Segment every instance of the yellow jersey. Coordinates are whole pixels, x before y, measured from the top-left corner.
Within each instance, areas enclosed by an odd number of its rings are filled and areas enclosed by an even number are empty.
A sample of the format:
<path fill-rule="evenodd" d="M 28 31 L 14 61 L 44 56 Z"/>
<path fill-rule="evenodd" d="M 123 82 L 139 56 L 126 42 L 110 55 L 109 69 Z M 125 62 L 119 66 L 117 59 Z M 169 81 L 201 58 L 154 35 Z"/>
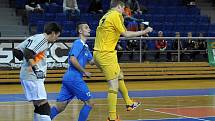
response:
<path fill-rule="evenodd" d="M 114 51 L 117 43 L 120 37 L 120 34 L 126 31 L 126 29 L 124 25 L 124 21 L 123 17 L 121 13 L 113 9 L 111 9 L 101 18 L 99 22 L 99 26 L 97 27 L 96 34 L 94 49 L 96 51 L 101 51 L 101 52 L 105 51 L 109 52 L 110 51 Z"/>

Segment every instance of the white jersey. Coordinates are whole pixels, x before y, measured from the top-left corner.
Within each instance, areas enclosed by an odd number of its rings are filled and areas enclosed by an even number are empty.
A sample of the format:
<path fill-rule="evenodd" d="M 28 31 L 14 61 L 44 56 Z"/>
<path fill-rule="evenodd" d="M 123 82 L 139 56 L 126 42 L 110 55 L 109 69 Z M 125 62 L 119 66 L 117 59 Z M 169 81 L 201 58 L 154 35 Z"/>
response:
<path fill-rule="evenodd" d="M 30 37 L 25 40 L 16 47 L 17 48 L 19 49 L 23 52 L 25 48 L 29 49 L 35 52 L 34 59 L 36 62 L 37 67 L 38 65 L 39 70 L 43 71 L 45 75 L 47 70 L 46 56 L 46 52 L 48 48 L 48 41 L 46 39 L 44 34 L 37 34 L 35 35 Z M 20 79 L 23 80 L 37 80 L 37 78 L 33 71 L 32 72 L 32 68 L 26 60 L 24 57 L 23 62 L 23 63 L 21 67 L 20 75 Z"/>

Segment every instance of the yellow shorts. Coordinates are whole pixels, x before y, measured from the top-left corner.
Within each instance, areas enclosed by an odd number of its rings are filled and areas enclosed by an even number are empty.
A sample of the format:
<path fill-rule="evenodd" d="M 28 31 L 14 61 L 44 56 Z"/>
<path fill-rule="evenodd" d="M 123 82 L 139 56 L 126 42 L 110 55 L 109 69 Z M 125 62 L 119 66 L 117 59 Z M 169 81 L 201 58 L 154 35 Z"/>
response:
<path fill-rule="evenodd" d="M 101 70 L 104 74 L 106 80 L 111 80 L 117 78 L 118 78 L 118 77 L 120 73 L 120 67 L 118 63 L 116 51 L 110 52 L 106 52 L 94 51 L 93 53 L 94 59 L 97 64 Z"/>

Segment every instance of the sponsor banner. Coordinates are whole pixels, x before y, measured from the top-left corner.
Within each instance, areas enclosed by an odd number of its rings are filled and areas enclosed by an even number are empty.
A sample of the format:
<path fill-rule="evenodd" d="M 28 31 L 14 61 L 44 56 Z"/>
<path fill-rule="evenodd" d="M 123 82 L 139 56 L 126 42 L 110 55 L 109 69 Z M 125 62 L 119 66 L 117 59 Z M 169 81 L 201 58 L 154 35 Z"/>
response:
<path fill-rule="evenodd" d="M 50 43 L 50 47 L 48 51 L 47 52 L 47 57 L 48 67 L 51 68 L 60 68 L 62 67 L 67 68 L 68 66 L 67 62 L 68 60 L 68 53 L 72 45 L 72 43 L 70 42 L 58 42 L 54 43 Z M 21 67 L 21 65 L 22 61 L 20 61 L 16 58 L 14 56 L 12 52 L 12 49 L 18 45 L 20 43 L 16 42 L 10 42 L 5 43 L 0 43 L 0 67 L 6 67 L 17 68 Z"/>

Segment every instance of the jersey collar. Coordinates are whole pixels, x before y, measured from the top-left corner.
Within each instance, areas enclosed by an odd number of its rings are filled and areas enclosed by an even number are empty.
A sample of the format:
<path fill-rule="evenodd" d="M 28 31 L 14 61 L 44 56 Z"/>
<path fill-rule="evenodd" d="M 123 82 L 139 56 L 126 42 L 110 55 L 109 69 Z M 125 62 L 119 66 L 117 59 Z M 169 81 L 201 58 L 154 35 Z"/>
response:
<path fill-rule="evenodd" d="M 85 42 L 81 39 L 79 39 L 84 46 L 88 47 L 89 46 L 85 43 L 87 42 Z"/>

